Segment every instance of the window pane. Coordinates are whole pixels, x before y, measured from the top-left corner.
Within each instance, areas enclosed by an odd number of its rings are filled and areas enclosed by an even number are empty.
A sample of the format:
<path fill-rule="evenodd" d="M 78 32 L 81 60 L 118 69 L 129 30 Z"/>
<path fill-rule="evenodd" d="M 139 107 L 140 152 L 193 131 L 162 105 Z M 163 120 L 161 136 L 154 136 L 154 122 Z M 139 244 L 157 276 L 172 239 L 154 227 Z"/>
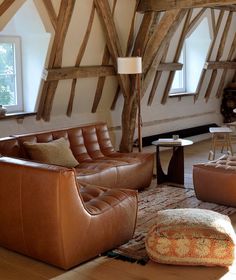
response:
<path fill-rule="evenodd" d="M 184 56 L 185 48 L 184 46 L 181 52 L 180 57 L 178 62 L 183 64 L 183 66 L 182 70 L 179 70 L 175 72 L 174 78 L 172 84 L 171 91 L 170 89 L 170 94 L 173 93 L 185 92 L 185 76 L 184 78 L 185 73 L 185 69 L 184 62 L 185 64 Z"/>
<path fill-rule="evenodd" d="M 11 43 L 1 43 L 0 46 L 0 75 L 3 74 L 12 74 L 15 72 L 14 69 L 14 45 Z"/>
<path fill-rule="evenodd" d="M 15 75 L 0 75 L 0 104 L 3 105 L 15 105 L 16 103 L 15 84 Z"/>
<path fill-rule="evenodd" d="M 0 104 L 5 105 L 16 105 L 16 83 L 15 68 L 15 64 L 14 57 L 15 59 L 14 50 L 14 44 L 12 43 L 1 43 L 0 46 Z"/>

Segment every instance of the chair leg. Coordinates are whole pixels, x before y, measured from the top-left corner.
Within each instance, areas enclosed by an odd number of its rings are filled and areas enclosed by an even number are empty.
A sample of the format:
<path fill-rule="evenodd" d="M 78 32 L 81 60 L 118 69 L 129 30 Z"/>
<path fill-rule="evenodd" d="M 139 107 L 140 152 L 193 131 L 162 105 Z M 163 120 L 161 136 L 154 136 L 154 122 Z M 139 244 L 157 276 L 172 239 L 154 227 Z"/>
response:
<path fill-rule="evenodd" d="M 228 135 L 226 136 L 227 146 L 227 150 L 228 154 L 233 155 L 233 150 L 231 142 L 230 135 Z"/>
<path fill-rule="evenodd" d="M 209 153 L 208 160 L 214 160 L 215 158 L 215 149 L 216 141 L 216 137 L 213 133 L 212 136 L 212 138 L 210 151 Z"/>

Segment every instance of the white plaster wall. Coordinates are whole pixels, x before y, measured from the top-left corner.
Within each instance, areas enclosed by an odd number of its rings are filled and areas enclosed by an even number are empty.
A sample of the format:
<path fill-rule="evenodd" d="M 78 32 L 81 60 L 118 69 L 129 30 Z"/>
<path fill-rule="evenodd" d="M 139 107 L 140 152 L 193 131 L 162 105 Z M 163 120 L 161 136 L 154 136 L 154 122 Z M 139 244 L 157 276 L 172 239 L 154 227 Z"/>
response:
<path fill-rule="evenodd" d="M 110 111 L 110 107 L 117 88 L 117 82 L 116 77 L 108 77 L 106 81 L 101 101 L 95 114 L 91 113 L 92 105 L 96 89 L 98 79 L 94 78 L 77 80 L 76 91 L 72 114 L 71 118 L 67 117 L 66 113 L 71 84 L 70 80 L 60 81 L 55 95 L 50 122 L 36 121 L 34 117 L 26 117 L 22 123 L 17 123 L 16 120 L 0 120 L 0 137 L 21 133 L 30 132 L 67 127 L 98 121 L 107 121 L 110 127 L 119 127 L 121 124 L 121 115 L 123 103 L 122 96 L 119 97 L 115 111 Z M 157 90 L 152 106 L 147 106 L 148 97 L 151 87 L 147 91 L 142 101 L 143 136 L 181 129 L 212 123 L 222 123 L 222 118 L 220 111 L 220 101 L 212 94 L 207 104 L 203 98 L 204 94 L 200 94 L 199 98 L 195 104 L 192 96 L 177 98 L 169 98 L 164 106 L 160 102 L 167 77 L 166 73 L 163 73 L 162 78 Z M 63 66 L 74 66 L 78 52 L 84 36 L 91 9 L 92 0 L 76 0 L 75 9 L 68 31 L 63 52 Z M 101 64 L 105 43 L 105 37 L 97 13 L 95 13 L 95 20 L 92 29 L 87 47 L 82 61 L 82 65 L 94 65 Z M 114 18 L 123 51 L 125 50 L 129 32 L 129 29 L 136 0 L 118 0 Z M 115 128 L 112 132 L 113 143 L 118 147 L 120 139 L 120 130 Z M 47 31 L 50 29 L 47 17 L 46 11 L 41 8 L 40 13 Z M 176 46 L 180 30 L 177 30 L 172 47 Z M 229 43 L 232 39 L 234 30 L 231 27 L 231 35 L 228 39 L 226 49 L 229 49 Z M 59 8 L 59 0 L 53 0 L 53 4 L 58 13 Z M 171 50 L 168 54 L 167 61 L 173 57 L 173 53 Z M 140 23 L 141 16 L 138 14 L 136 22 Z M 229 70 L 228 79 L 232 77 L 233 72 Z M 209 74 L 206 74 L 205 82 L 209 80 Z M 206 88 L 206 83 L 202 86 L 203 92 Z M 33 0 L 36 3 L 42 0 Z M 213 90 L 216 91 L 217 83 Z M 42 4 L 38 3 L 37 8 Z M 233 23 L 235 27 L 235 17 Z"/>

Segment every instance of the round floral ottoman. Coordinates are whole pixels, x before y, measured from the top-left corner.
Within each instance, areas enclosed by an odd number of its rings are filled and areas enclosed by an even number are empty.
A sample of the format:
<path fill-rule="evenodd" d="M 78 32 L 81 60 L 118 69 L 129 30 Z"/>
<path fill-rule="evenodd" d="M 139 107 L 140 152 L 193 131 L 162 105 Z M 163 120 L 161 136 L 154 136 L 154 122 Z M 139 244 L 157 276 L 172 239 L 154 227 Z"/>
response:
<path fill-rule="evenodd" d="M 187 209 L 174 209 L 159 211 L 157 216 L 156 223 L 152 226 L 147 235 L 145 244 L 148 255 L 152 260 L 160 263 L 182 265 L 227 266 L 231 265 L 234 259 L 235 253 L 236 236 L 230 220 L 227 216 L 218 213 L 210 210 L 196 209 Z"/>

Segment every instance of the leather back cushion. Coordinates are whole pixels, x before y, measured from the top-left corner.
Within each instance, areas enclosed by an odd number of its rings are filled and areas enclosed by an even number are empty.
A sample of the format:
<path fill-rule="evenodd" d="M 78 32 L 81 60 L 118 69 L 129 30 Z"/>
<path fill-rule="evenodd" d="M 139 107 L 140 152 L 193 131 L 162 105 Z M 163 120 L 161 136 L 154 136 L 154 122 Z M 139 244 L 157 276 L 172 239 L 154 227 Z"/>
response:
<path fill-rule="evenodd" d="M 20 135 L 15 135 L 19 142 L 20 146 L 20 153 L 22 157 L 26 158 L 30 158 L 30 156 L 25 149 L 23 143 L 28 142 L 46 143 L 63 137 L 69 140 L 71 150 L 74 156 L 78 162 L 90 161 L 94 159 L 100 158 L 104 156 L 114 152 L 114 149 L 111 142 L 107 126 L 105 123 L 96 123 L 94 124 L 88 125 L 72 128 L 55 131 L 44 132 L 40 133 Z"/>
<path fill-rule="evenodd" d="M 9 137 L 4 138 L 0 139 L 0 155 L 16 157 L 19 157 L 20 155 L 20 147 L 18 141 L 16 139 Z"/>

